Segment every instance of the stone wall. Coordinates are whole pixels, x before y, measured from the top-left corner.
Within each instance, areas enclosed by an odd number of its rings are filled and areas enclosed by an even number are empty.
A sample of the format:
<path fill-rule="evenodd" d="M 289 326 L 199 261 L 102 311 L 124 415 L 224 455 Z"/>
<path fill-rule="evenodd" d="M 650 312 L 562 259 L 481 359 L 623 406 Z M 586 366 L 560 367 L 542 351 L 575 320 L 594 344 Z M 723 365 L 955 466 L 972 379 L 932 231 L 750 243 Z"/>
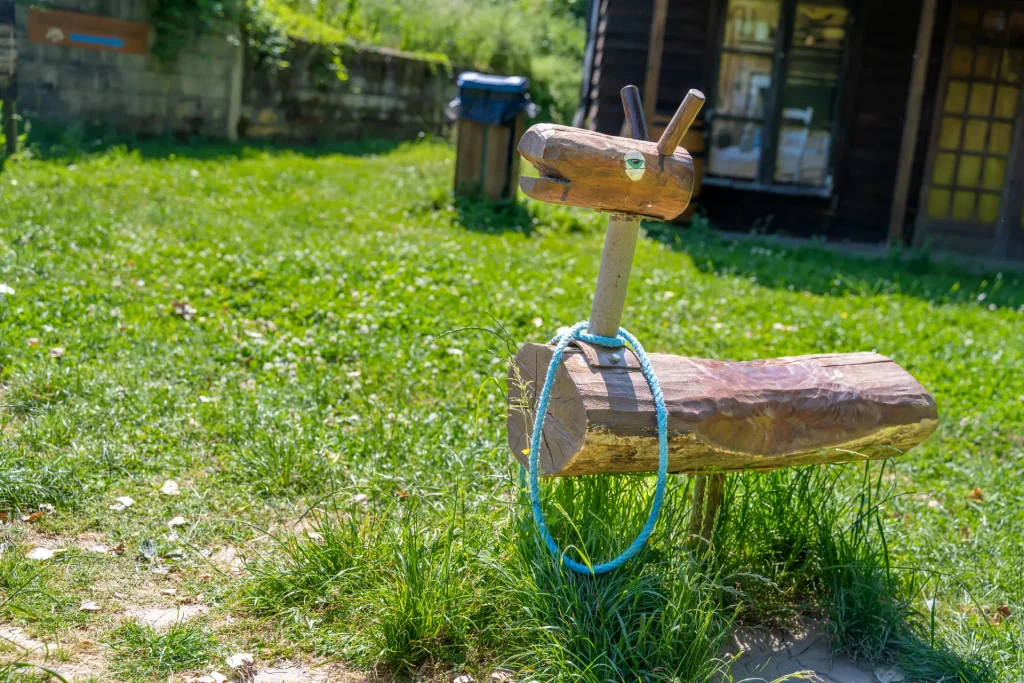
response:
<path fill-rule="evenodd" d="M 205 35 L 172 64 L 161 64 L 153 55 L 125 54 L 29 41 L 27 32 L 29 8 L 20 4 L 17 9 L 18 73 L 18 104 L 20 113 L 28 120 L 57 125 L 77 124 L 108 127 L 127 134 L 146 136 L 173 134 L 179 137 L 197 135 L 219 138 L 233 138 L 237 119 L 242 59 L 242 52 L 237 35 Z M 44 6 L 49 9 L 138 22 L 146 22 L 146 0 L 51 0 Z M 152 43 L 154 31 L 150 30 L 149 39 Z"/>
<path fill-rule="evenodd" d="M 185 49 L 173 63 L 164 64 L 150 54 L 132 54 L 65 44 L 50 44 L 35 31 L 36 42 L 29 41 L 29 7 L 18 4 L 16 16 L 18 107 L 25 119 L 43 124 L 101 126 L 129 135 L 225 138 L 244 137 L 289 142 L 308 142 L 366 137 L 398 139 L 413 138 L 421 132 L 440 134 L 448 124 L 443 108 L 457 95 L 452 72 L 444 64 L 396 51 L 370 48 L 346 48 L 340 56 L 349 76 L 341 81 L 330 67 L 334 54 L 321 47 L 298 43 L 286 58 L 290 65 L 283 69 L 259 62 L 255 55 L 246 56 L 236 29 L 226 27 L 221 35 L 203 35 Z M 96 22 L 95 17 L 145 23 L 147 0 L 48 0 L 44 9 L 75 13 L 73 21 Z M 148 30 L 150 46 L 156 32 Z"/>
<path fill-rule="evenodd" d="M 248 59 L 245 67 L 240 135 L 249 138 L 265 138 L 294 142 L 372 137 L 394 139 L 412 138 L 421 133 L 441 134 L 449 124 L 444 112 L 446 106 L 457 94 L 453 72 L 447 65 L 397 51 L 377 48 L 346 48 L 340 56 L 348 77 L 339 79 L 336 71 L 329 68 L 332 56 L 317 46 L 298 43 L 286 58 L 291 66 L 281 70 Z"/>

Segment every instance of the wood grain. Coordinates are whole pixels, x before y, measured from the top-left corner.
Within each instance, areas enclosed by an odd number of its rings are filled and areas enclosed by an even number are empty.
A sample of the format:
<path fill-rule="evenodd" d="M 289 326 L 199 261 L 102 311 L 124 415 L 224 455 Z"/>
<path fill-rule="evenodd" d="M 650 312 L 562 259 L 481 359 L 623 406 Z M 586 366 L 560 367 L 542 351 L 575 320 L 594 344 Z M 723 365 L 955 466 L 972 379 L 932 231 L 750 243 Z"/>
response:
<path fill-rule="evenodd" d="M 737 363 L 649 353 L 669 410 L 669 470 L 675 472 L 696 473 L 771 469 L 790 466 L 898 456 L 929 436 L 937 428 L 937 410 L 933 398 L 910 374 L 888 358 L 871 352 L 790 357 Z M 543 476 L 567 476 L 598 473 L 655 472 L 658 458 L 656 419 L 652 397 L 642 373 L 637 368 L 591 368 L 580 350 L 569 347 L 558 370 L 544 429 L 540 459 Z M 529 343 L 521 348 L 509 372 L 509 445 L 517 459 L 526 465 L 536 394 L 543 380 L 554 347 Z"/>
<path fill-rule="evenodd" d="M 670 156 L 660 155 L 654 142 L 632 140 L 554 124 L 538 124 L 531 127 L 523 136 L 518 147 L 520 154 L 540 172 L 540 178 L 520 176 L 520 187 L 528 196 L 541 201 L 585 207 L 603 211 L 634 214 L 667 220 L 677 217 L 688 205 L 694 181 L 693 161 L 685 150 L 678 150 Z M 624 173 L 625 154 L 636 151 L 644 156 L 646 171 L 639 180 L 632 180 Z"/>
<path fill-rule="evenodd" d="M 649 119 L 655 114 L 658 97 L 662 58 L 664 49 L 669 0 L 654 0 L 653 11 L 647 49 L 647 59 L 644 84 L 644 100 L 646 104 L 645 113 Z"/>
<path fill-rule="evenodd" d="M 638 88 L 634 85 L 626 85 L 620 92 L 625 118 L 625 124 L 628 128 L 623 137 L 646 141 L 649 137 L 645 113 Z"/>
<path fill-rule="evenodd" d="M 482 184 L 481 180 L 484 144 L 485 126 L 477 122 L 469 120 L 461 120 L 459 124 L 457 141 L 455 179 L 455 189 L 458 194 L 469 195 L 476 194 L 482 191 Z"/>
<path fill-rule="evenodd" d="M 692 88 L 687 94 L 663 132 L 657 143 L 657 149 L 660 154 L 667 155 L 674 153 L 696 118 L 705 101 L 704 93 Z"/>
<path fill-rule="evenodd" d="M 937 0 L 923 0 L 916 44 L 910 87 L 906 102 L 906 112 L 903 119 L 904 123 L 889 221 L 888 240 L 891 245 L 902 244 L 905 216 L 913 163 L 918 140 L 918 133 L 927 77 L 932 35 L 936 14 Z"/>

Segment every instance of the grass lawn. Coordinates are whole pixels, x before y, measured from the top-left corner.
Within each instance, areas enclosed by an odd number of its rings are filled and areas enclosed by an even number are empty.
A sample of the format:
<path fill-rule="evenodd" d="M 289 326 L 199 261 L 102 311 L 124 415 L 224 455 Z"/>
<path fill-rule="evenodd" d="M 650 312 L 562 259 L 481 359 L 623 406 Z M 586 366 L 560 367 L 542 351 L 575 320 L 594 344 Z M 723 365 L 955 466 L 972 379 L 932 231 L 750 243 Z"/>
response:
<path fill-rule="evenodd" d="M 258 665 L 313 662 L 340 676 L 445 677 L 468 673 L 483 681 L 500 667 L 519 681 L 712 681 L 730 666 L 717 654 L 734 624 L 791 624 L 799 613 L 828 620 L 836 650 L 901 669 L 911 681 L 1024 681 L 1024 275 L 976 276 L 927 262 L 872 262 L 655 226 L 637 250 L 625 324 L 649 350 L 737 360 L 806 353 L 875 350 L 897 360 L 935 394 L 941 417 L 939 432 L 911 454 L 892 463 L 731 475 L 712 554 L 690 552 L 685 536 L 691 478 L 672 476 L 664 515 L 645 553 L 621 570 L 597 580 L 570 575 L 539 546 L 504 439 L 504 391 L 510 342 L 540 341 L 586 315 L 602 246 L 600 217 L 536 204 L 500 212 L 451 199 L 452 151 L 441 143 L 310 152 L 153 146 L 61 160 L 10 162 L 0 182 L 0 423 L 0 630 L 59 645 L 46 664 L 77 667 L 100 680 L 146 681 L 223 670 L 225 657 L 250 652 Z M 653 479 L 605 476 L 543 484 L 555 537 L 606 560 L 632 538 L 645 516 Z M 125 615 L 181 605 L 199 616 L 165 631 L 125 619 Z M 0 666 L 0 679 L 35 680 L 44 674 Z M 0 663 L 32 658 L 0 639 Z"/>

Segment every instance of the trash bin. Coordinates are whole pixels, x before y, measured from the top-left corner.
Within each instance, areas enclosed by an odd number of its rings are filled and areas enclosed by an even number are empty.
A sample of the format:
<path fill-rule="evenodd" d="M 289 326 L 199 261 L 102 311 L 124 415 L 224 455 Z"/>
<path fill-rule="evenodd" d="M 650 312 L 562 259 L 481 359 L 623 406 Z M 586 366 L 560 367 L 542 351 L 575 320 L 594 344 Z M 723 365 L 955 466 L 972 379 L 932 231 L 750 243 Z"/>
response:
<path fill-rule="evenodd" d="M 458 119 L 455 189 L 458 195 L 481 195 L 492 201 L 514 198 L 518 180 L 519 155 L 516 150 L 524 129 L 525 113 L 535 113 L 536 107 L 530 101 L 527 91 L 529 82 L 525 77 L 488 75 L 467 71 L 458 77 L 459 97 L 449 105 L 450 115 Z"/>

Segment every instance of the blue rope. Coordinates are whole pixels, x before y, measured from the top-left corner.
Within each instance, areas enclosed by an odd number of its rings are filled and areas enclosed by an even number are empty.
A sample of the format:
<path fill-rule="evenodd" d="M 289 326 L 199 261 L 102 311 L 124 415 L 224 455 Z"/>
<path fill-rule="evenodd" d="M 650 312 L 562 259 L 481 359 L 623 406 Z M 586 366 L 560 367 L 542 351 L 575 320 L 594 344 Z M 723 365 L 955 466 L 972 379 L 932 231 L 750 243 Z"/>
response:
<path fill-rule="evenodd" d="M 662 507 L 668 467 L 667 411 L 664 398 L 656 376 L 643 348 L 635 337 L 624 329 L 620 328 L 617 337 L 605 337 L 587 333 L 588 321 L 582 321 L 552 341 L 556 346 L 549 365 L 536 409 L 536 417 L 531 442 L 529 464 L 530 494 L 533 514 L 539 533 L 550 551 L 572 570 L 580 574 L 597 575 L 613 571 L 635 556 L 645 545 L 657 522 Z M 541 507 L 539 483 L 539 455 L 544 422 L 547 412 L 551 389 L 564 351 L 572 340 L 580 340 L 592 344 L 615 348 L 623 347 L 627 343 L 632 347 L 639 361 L 643 373 L 650 387 L 655 405 L 659 438 L 659 462 L 656 487 L 648 519 L 639 534 L 629 547 L 613 560 L 595 566 L 585 565 L 565 556 L 549 532 Z"/>

